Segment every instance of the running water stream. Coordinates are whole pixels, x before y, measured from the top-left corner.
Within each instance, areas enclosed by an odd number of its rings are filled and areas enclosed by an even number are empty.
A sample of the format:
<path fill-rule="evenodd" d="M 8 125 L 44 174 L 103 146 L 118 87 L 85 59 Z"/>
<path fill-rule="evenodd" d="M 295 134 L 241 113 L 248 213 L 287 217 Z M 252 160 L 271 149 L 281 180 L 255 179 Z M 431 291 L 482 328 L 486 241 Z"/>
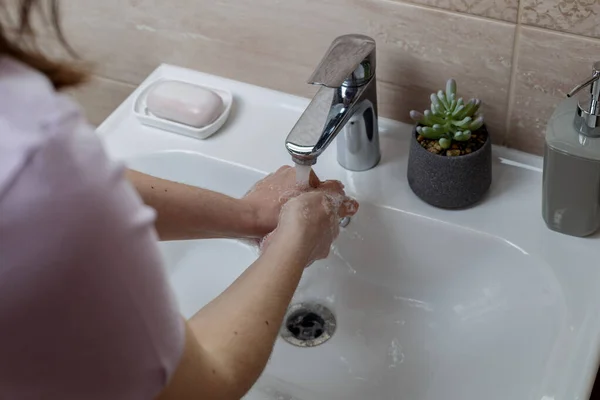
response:
<path fill-rule="evenodd" d="M 306 165 L 296 164 L 296 182 L 298 186 L 305 187 L 309 186 L 309 184 L 310 174 L 312 169 L 310 165 Z"/>

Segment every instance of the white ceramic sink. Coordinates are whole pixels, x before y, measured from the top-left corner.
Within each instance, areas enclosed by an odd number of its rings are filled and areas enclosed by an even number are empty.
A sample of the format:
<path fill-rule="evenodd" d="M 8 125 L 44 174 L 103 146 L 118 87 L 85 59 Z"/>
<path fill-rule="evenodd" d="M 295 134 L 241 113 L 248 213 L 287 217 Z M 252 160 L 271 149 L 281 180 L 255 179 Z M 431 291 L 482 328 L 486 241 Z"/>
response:
<path fill-rule="evenodd" d="M 534 400 L 587 399 L 597 370 L 600 326 L 600 243 L 598 238 L 576 239 L 548 231 L 541 217 L 540 158 L 495 147 L 494 182 L 489 195 L 479 206 L 463 211 L 443 211 L 424 204 L 413 195 L 406 182 L 407 138 L 411 127 L 390 121 L 381 120 L 383 158 L 379 167 L 367 172 L 347 172 L 335 163 L 335 145 L 326 151 L 315 168 L 319 176 L 342 180 L 350 193 L 361 201 L 361 209 L 341 234 L 329 259 L 317 263 L 306 271 L 292 303 L 318 302 L 334 312 L 338 326 L 331 340 L 315 348 L 297 348 L 279 339 L 266 371 L 247 398 L 251 400 L 389 399 L 434 400 L 529 399 Z M 240 196 L 267 172 L 291 161 L 282 142 L 308 100 L 171 66 L 161 66 L 141 87 L 163 76 L 230 89 L 236 96 L 234 112 L 221 133 L 202 142 L 141 126 L 131 114 L 132 103 L 139 89 L 99 128 L 109 153 L 146 173 Z M 227 287 L 258 255 L 255 248 L 238 240 L 214 240 L 162 243 L 166 263 L 184 315 L 189 317 Z"/>

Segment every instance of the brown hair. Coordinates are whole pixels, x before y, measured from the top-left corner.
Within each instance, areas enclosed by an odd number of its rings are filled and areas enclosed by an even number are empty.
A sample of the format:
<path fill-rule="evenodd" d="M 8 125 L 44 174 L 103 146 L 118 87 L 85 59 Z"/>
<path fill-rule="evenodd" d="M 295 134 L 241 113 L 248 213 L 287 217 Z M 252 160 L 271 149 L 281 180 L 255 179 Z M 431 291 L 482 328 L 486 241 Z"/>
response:
<path fill-rule="evenodd" d="M 7 55 L 24 63 L 46 75 L 56 89 L 60 89 L 75 86 L 86 81 L 87 73 L 82 67 L 70 63 L 53 60 L 46 56 L 38 47 L 36 39 L 37 34 L 33 21 L 35 11 L 39 12 L 43 23 L 50 26 L 54 36 L 71 57 L 77 58 L 75 53 L 66 40 L 62 31 L 60 21 L 60 13 L 58 0 L 0 0 L 0 7 L 4 8 L 3 20 L 0 24 L 0 55 Z M 14 10 L 10 10 L 7 2 L 12 3 L 10 7 L 17 8 Z M 10 21 L 12 15 L 16 15 L 16 21 Z"/>

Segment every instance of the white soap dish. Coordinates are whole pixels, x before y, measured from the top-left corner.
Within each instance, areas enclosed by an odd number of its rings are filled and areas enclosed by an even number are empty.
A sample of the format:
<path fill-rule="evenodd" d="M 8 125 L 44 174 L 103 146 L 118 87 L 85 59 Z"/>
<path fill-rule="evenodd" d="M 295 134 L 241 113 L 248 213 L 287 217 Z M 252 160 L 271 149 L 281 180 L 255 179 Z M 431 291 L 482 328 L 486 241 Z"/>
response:
<path fill-rule="evenodd" d="M 134 103 L 134 114 L 142 124 L 156 128 L 187 136 L 199 139 L 205 139 L 217 132 L 226 122 L 231 110 L 233 102 L 233 94 L 228 90 L 201 85 L 193 84 L 188 82 L 168 80 L 161 79 L 154 82 L 144 88 Z M 162 118 L 152 113 L 148 106 L 148 95 L 159 85 L 163 85 L 166 83 L 185 84 L 191 88 L 197 88 L 210 90 L 219 96 L 222 101 L 220 113 L 215 119 L 206 126 L 198 127 L 175 121 L 170 119 Z"/>

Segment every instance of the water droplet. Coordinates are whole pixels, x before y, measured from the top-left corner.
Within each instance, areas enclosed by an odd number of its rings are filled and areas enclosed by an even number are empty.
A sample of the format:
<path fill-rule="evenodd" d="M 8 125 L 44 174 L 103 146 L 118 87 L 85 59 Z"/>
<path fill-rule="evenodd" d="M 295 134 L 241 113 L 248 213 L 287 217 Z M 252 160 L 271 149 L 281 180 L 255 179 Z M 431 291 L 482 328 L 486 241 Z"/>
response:
<path fill-rule="evenodd" d="M 404 359 L 404 354 L 402 350 L 402 347 L 399 342 L 398 339 L 394 338 L 391 343 L 388 349 L 388 354 L 391 359 L 391 363 L 388 368 L 394 368 L 398 367 L 398 365 L 403 363 Z"/>

